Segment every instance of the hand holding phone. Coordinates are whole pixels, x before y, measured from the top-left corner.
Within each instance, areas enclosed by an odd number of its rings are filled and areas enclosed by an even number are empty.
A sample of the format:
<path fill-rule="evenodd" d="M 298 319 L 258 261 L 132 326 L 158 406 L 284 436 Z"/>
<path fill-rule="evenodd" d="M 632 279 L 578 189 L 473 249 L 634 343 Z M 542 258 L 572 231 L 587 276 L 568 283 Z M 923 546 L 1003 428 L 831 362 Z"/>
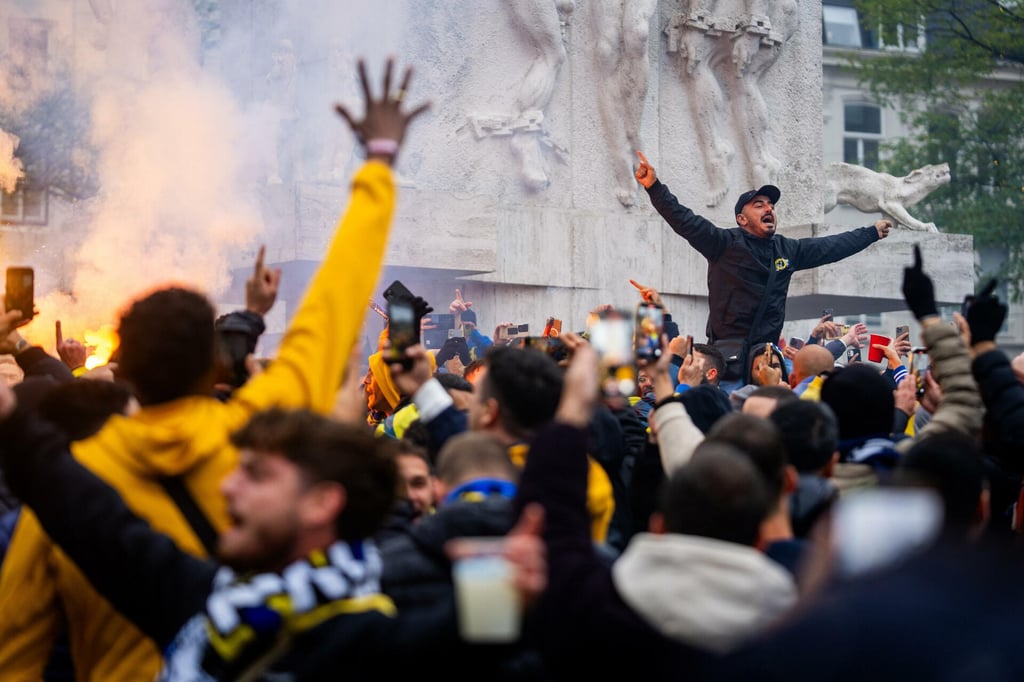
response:
<path fill-rule="evenodd" d="M 653 303 L 643 302 L 637 306 L 634 330 L 634 353 L 637 360 L 650 361 L 656 360 L 661 354 L 661 338 L 663 331 L 663 308 Z"/>
<path fill-rule="evenodd" d="M 10 311 L 17 310 L 21 312 L 21 318 L 18 324 L 24 324 L 35 316 L 34 299 L 34 272 L 32 268 L 26 267 L 8 267 L 6 273 L 5 310 Z"/>

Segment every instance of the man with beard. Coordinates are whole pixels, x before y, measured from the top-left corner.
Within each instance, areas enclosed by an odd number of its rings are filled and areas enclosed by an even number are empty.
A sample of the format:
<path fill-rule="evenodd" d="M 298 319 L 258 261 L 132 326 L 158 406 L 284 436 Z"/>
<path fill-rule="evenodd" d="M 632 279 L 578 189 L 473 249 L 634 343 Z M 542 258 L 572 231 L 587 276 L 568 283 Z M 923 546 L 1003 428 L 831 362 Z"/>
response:
<path fill-rule="evenodd" d="M 679 203 L 666 186 L 657 180 L 656 171 L 639 151 L 641 161 L 635 173 L 637 181 L 648 191 L 652 204 L 677 234 L 684 238 L 708 260 L 709 316 L 706 329 L 709 342 L 720 348 L 726 356 L 727 366 L 723 384 L 740 381 L 747 364 L 743 350 L 766 342 L 777 343 L 785 320 L 785 306 L 790 280 L 794 272 L 842 260 L 887 237 L 892 226 L 889 220 L 879 220 L 873 225 L 826 237 L 793 239 L 778 234 L 775 207 L 781 193 L 777 186 L 767 185 L 741 193 L 735 204 L 736 228 L 720 228 Z"/>

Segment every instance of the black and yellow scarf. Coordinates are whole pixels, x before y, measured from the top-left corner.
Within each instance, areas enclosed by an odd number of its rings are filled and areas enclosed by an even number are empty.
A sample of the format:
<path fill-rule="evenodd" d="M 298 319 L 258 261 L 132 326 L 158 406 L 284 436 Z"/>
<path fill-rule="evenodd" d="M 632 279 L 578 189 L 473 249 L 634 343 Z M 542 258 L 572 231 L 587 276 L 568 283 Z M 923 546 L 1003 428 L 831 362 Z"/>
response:
<path fill-rule="evenodd" d="M 293 637 L 339 615 L 377 611 L 390 616 L 397 614 L 392 600 L 380 592 L 381 559 L 372 541 L 348 544 L 338 541 L 323 551 L 315 552 L 305 559 L 291 564 L 280 573 L 263 573 L 240 576 L 225 567 L 218 572 L 204 610 L 185 625 L 165 652 L 165 667 L 158 679 L 167 682 L 202 682 L 222 679 L 255 680 L 276 660 L 288 652 Z"/>

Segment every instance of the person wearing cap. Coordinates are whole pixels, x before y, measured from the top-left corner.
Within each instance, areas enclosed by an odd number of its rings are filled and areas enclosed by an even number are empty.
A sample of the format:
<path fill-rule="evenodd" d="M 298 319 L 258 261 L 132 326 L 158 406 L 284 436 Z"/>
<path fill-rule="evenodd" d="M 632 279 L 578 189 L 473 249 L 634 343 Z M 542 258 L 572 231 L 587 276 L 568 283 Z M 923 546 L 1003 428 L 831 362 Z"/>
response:
<path fill-rule="evenodd" d="M 778 234 L 775 207 L 782 192 L 771 184 L 743 192 L 737 199 L 734 211 L 738 228 L 720 228 L 681 204 L 665 185 L 658 180 L 655 170 L 639 151 L 640 164 L 635 173 L 636 180 L 647 190 L 652 204 L 677 234 L 686 240 L 708 260 L 708 283 L 709 315 L 706 330 L 710 344 L 730 340 L 746 340 L 752 348 L 759 343 L 774 342 L 779 338 L 785 318 L 786 297 L 792 273 L 838 261 L 855 254 L 888 235 L 893 224 L 888 220 L 879 220 L 873 225 L 825 237 L 794 239 Z M 757 328 L 751 328 L 763 297 L 769 297 Z"/>

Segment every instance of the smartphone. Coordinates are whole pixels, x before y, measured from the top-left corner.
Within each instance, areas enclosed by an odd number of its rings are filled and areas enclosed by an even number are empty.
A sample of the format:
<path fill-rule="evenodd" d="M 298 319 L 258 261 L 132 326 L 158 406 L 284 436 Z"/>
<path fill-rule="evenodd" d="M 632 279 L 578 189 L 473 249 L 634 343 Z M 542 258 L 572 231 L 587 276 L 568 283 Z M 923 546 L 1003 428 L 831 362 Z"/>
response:
<path fill-rule="evenodd" d="M 909 325 L 901 325 L 896 327 L 896 333 L 895 338 L 897 338 L 904 334 L 909 334 L 910 329 Z"/>
<path fill-rule="evenodd" d="M 789 338 L 789 346 L 797 350 L 799 350 L 803 348 L 805 344 L 805 341 L 801 339 L 796 337 Z"/>
<path fill-rule="evenodd" d="M 694 343 L 692 335 L 687 335 L 686 339 L 687 347 L 687 354 L 692 357 L 694 350 Z"/>
<path fill-rule="evenodd" d="M 847 363 L 862 362 L 862 357 L 861 348 L 851 347 L 847 349 L 846 354 Z"/>
<path fill-rule="evenodd" d="M 438 314 L 430 313 L 431 324 L 436 326 L 437 329 L 445 330 L 454 329 L 455 326 L 454 321 L 454 314 L 444 313 Z"/>
<path fill-rule="evenodd" d="M 822 321 L 834 321 L 834 308 L 827 308 L 822 310 Z"/>
<path fill-rule="evenodd" d="M 405 300 L 410 301 L 414 299 L 415 295 L 402 283 L 398 280 L 394 280 L 383 292 L 383 296 L 389 303 L 396 300 Z"/>
<path fill-rule="evenodd" d="M 529 324 L 520 324 L 518 326 L 516 334 L 519 336 L 529 336 Z"/>
<path fill-rule="evenodd" d="M 414 307 L 411 300 L 404 300 L 400 299 L 390 300 L 388 305 L 389 325 L 388 330 L 391 346 L 388 356 L 388 361 L 408 364 L 408 359 L 405 355 L 405 351 L 410 347 L 417 344 L 419 340 L 419 325 Z"/>
<path fill-rule="evenodd" d="M 554 336 L 556 337 L 560 335 L 562 327 L 562 320 L 552 317 L 548 317 L 542 335 L 544 337 Z"/>
<path fill-rule="evenodd" d="M 653 361 L 661 356 L 661 338 L 663 331 L 663 307 L 652 303 L 642 302 L 636 308 L 634 331 L 634 352 L 637 360 Z"/>
<path fill-rule="evenodd" d="M 635 372 L 633 367 L 634 359 L 633 326 L 628 318 L 620 314 L 599 319 L 590 329 L 590 342 L 599 355 L 600 363 L 600 385 L 603 393 L 607 396 L 627 396 L 632 394 L 636 386 Z"/>
<path fill-rule="evenodd" d="M 929 362 L 928 356 L 923 348 L 913 349 L 911 356 L 910 377 L 914 379 L 916 384 L 916 394 L 918 398 L 923 396 L 925 389 L 925 376 L 928 370 Z"/>
<path fill-rule="evenodd" d="M 20 310 L 22 315 L 20 322 L 28 321 L 34 317 L 34 270 L 29 267 L 10 267 L 6 269 L 5 311 Z"/>

